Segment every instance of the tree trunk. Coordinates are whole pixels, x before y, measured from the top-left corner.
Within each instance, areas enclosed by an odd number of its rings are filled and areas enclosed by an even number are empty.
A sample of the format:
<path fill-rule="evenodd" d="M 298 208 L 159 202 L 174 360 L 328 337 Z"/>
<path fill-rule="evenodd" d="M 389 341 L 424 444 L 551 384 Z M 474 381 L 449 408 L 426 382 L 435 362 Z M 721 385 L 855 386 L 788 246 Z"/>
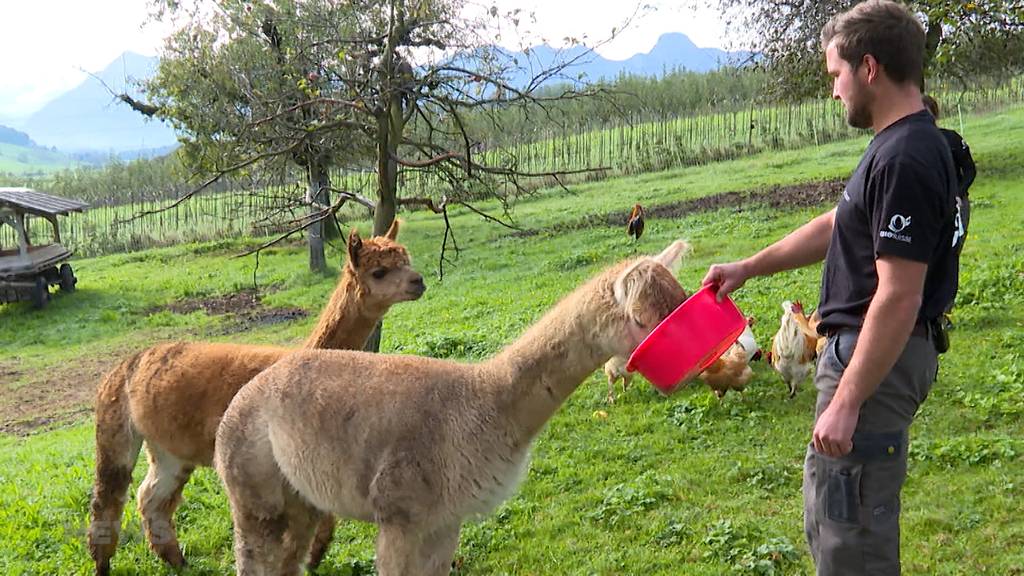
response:
<path fill-rule="evenodd" d="M 938 47 L 942 39 L 943 34 L 941 18 L 937 17 L 930 18 L 927 26 L 924 65 L 925 75 L 929 76 L 934 63 Z M 923 93 L 926 87 L 921 86 Z"/>
<path fill-rule="evenodd" d="M 368 338 L 364 346 L 364 351 L 373 352 L 379 352 L 379 350 L 382 334 L 382 321 L 378 321 L 375 327 Z"/>
<path fill-rule="evenodd" d="M 318 159 L 312 158 L 307 166 L 308 176 L 308 187 L 307 198 L 316 203 L 310 206 L 310 214 L 319 213 L 324 207 L 329 205 L 329 175 L 324 165 Z M 307 237 L 309 249 L 309 264 L 311 272 L 324 273 L 327 269 L 324 248 L 323 231 L 325 222 L 321 220 L 307 227 Z"/>
<path fill-rule="evenodd" d="M 378 198 L 375 209 L 373 234 L 377 236 L 385 234 L 394 220 L 397 210 L 398 145 L 402 140 L 404 129 L 404 120 L 401 94 L 395 92 L 392 96 L 385 114 L 377 117 L 378 141 L 378 181 L 379 185 Z M 382 322 L 379 322 L 367 341 L 364 350 L 378 353 L 381 339 Z"/>
<path fill-rule="evenodd" d="M 398 164 L 396 160 L 398 151 L 398 143 L 401 138 L 401 132 L 396 130 L 392 123 L 392 115 L 389 110 L 385 115 L 378 117 L 378 193 L 378 198 L 374 214 L 373 236 L 382 235 L 387 232 L 396 215 L 397 207 L 397 188 Z"/>

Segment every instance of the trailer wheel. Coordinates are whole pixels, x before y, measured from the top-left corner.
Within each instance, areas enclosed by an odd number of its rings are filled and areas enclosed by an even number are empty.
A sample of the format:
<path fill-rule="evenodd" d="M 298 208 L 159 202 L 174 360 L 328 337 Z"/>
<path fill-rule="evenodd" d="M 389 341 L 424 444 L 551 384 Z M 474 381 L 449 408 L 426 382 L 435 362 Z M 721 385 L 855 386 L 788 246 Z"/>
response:
<path fill-rule="evenodd" d="M 34 308 L 41 309 L 46 306 L 50 297 L 48 287 L 48 283 L 43 276 L 36 276 L 35 287 L 32 294 L 32 304 Z"/>
<path fill-rule="evenodd" d="M 64 263 L 59 267 L 59 283 L 61 291 L 70 292 L 75 290 L 77 279 L 70 264 Z"/>
<path fill-rule="evenodd" d="M 57 267 L 51 267 L 44 270 L 40 275 L 45 278 L 47 282 L 51 285 L 58 284 L 60 280 L 60 275 L 59 271 Z"/>

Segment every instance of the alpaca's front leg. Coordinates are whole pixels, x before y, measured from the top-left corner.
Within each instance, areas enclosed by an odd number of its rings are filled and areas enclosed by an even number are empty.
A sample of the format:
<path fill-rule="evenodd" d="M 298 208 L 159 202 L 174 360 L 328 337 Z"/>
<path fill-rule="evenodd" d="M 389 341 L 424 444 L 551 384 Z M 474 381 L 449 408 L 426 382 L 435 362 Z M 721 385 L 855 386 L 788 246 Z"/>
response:
<path fill-rule="evenodd" d="M 308 565 L 309 570 L 315 570 L 320 564 L 326 554 L 333 537 L 336 520 L 333 515 L 326 515 L 321 520 L 316 530 L 310 550 Z"/>
<path fill-rule="evenodd" d="M 283 561 L 282 544 L 287 526 L 287 516 L 282 513 L 275 516 L 266 516 L 254 510 L 233 502 L 232 509 L 234 524 L 234 546 L 237 576 L 261 576 L 273 574 L 296 576 L 301 575 L 301 567 L 297 564 L 289 570 L 282 570 Z"/>
<path fill-rule="evenodd" d="M 423 536 L 423 530 L 407 526 L 381 525 L 377 543 L 377 571 L 380 576 L 447 576 L 451 570 L 451 566 L 458 543 L 460 528 L 459 523 L 455 525 L 436 529 Z"/>
<path fill-rule="evenodd" d="M 461 525 L 457 525 L 437 530 L 429 537 L 424 539 L 421 545 L 422 564 L 424 568 L 423 576 L 448 576 L 451 571 L 451 567 L 458 544 Z"/>
<path fill-rule="evenodd" d="M 407 526 L 380 524 L 376 547 L 376 556 L 377 572 L 379 576 L 411 576 L 418 575 L 420 569 L 418 553 L 419 539 Z"/>
<path fill-rule="evenodd" d="M 281 569 L 280 574 L 302 574 L 302 568 L 306 563 L 315 534 L 324 514 L 308 503 L 298 495 L 289 493 L 286 502 L 287 528 L 283 536 L 283 547 Z"/>

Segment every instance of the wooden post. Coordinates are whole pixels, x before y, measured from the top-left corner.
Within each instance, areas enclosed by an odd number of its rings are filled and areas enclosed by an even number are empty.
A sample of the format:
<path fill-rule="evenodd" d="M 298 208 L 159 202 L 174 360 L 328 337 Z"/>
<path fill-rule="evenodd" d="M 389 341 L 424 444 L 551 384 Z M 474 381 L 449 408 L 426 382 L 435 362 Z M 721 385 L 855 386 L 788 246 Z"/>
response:
<path fill-rule="evenodd" d="M 15 228 L 19 236 L 19 255 L 23 258 L 28 258 L 28 249 L 30 242 L 25 224 L 25 214 L 18 212 L 15 216 Z"/>
<path fill-rule="evenodd" d="M 62 244 L 56 215 L 46 216 L 46 218 L 51 224 L 53 230 L 54 242 L 58 244 Z"/>

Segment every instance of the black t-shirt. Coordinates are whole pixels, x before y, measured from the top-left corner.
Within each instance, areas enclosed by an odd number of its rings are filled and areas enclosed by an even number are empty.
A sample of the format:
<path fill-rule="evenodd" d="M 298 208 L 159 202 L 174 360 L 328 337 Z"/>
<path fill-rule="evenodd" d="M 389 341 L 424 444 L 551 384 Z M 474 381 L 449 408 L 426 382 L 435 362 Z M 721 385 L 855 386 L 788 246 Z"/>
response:
<path fill-rule="evenodd" d="M 882 255 L 890 255 L 929 264 L 918 322 L 939 317 L 956 294 L 958 278 L 958 257 L 954 247 L 954 222 L 957 176 L 949 147 L 927 111 L 923 110 L 901 119 L 876 134 L 849 181 L 838 204 L 829 248 L 825 259 L 819 308 L 822 319 L 819 329 L 822 333 L 843 327 L 859 328 L 877 288 L 876 259 Z"/>

